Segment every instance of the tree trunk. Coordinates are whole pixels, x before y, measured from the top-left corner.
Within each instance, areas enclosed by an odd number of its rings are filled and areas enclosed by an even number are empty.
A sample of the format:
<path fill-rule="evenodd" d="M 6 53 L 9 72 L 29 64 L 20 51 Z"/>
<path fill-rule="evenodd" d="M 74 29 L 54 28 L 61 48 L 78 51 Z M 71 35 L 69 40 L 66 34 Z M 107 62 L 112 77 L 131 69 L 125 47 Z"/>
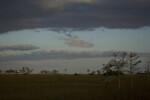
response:
<path fill-rule="evenodd" d="M 133 80 L 132 73 L 130 76 L 130 88 L 134 87 L 132 86 Z"/>
<path fill-rule="evenodd" d="M 150 88 L 149 83 L 150 85 L 149 78 L 149 71 L 148 73 L 148 96 L 150 99 Z"/>
<path fill-rule="evenodd" d="M 119 73 L 120 69 L 119 67 L 118 70 L 118 88 L 120 88 L 120 71 Z"/>
<path fill-rule="evenodd" d="M 147 74 L 148 76 L 147 75 L 148 79 L 147 82 L 148 80 L 148 96 L 150 99 L 150 85 L 149 87 L 150 83 L 149 81 L 150 79 L 149 75 L 150 75 L 149 73 L 150 69 L 150 61 L 149 59 L 148 66 Z"/>
<path fill-rule="evenodd" d="M 133 74 L 132 63 L 130 59 L 130 88 L 134 87 L 132 86 L 133 82 Z"/>

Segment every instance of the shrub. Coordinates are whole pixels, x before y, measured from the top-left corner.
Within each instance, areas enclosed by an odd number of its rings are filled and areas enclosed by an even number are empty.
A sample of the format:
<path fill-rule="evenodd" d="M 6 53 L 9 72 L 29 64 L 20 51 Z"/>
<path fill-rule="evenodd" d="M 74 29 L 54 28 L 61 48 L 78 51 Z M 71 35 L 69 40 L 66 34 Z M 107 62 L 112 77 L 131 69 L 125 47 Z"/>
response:
<path fill-rule="evenodd" d="M 107 76 L 117 76 L 118 75 L 118 71 L 108 70 L 102 75 Z M 120 76 L 121 75 L 123 75 L 125 74 L 121 71 L 119 71 Z"/>
<path fill-rule="evenodd" d="M 49 74 L 51 72 L 47 70 L 41 70 L 40 73 L 43 74 Z"/>
<path fill-rule="evenodd" d="M 6 70 L 5 73 L 11 74 L 15 74 L 20 73 L 16 70 L 10 69 L 8 70 Z"/>

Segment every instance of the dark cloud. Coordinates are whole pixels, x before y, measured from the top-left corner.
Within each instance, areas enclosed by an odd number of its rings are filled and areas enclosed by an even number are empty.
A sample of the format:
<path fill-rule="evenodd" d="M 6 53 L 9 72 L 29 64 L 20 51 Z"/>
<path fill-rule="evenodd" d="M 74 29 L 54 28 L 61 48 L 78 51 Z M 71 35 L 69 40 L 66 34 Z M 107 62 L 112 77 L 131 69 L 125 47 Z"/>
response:
<path fill-rule="evenodd" d="M 25 51 L 38 49 L 40 47 L 32 46 L 34 45 L 30 45 L 24 44 L 26 45 L 14 45 L 12 46 L 0 45 L 0 51 L 13 50 L 14 51 L 18 50 L 19 51 Z"/>
<path fill-rule="evenodd" d="M 8 32 L 9 31 L 25 29 L 42 28 L 53 28 L 57 29 L 70 28 L 79 30 L 84 29 L 90 29 L 99 27 L 114 28 L 137 28 L 146 26 L 150 26 L 150 12 L 149 14 L 150 6 L 150 0 L 62 0 L 10 0 L 0 0 L 0 33 Z"/>
<path fill-rule="evenodd" d="M 9 61 L 24 60 L 40 60 L 55 59 L 72 59 L 85 58 L 89 58 L 104 57 L 112 57 L 112 55 L 114 52 L 117 53 L 120 51 L 104 51 L 106 52 L 98 51 L 76 51 L 60 50 L 44 50 L 42 51 L 36 51 L 29 54 L 8 54 L 4 53 L 6 54 L 1 54 L 0 57 L 0 61 Z M 137 53 L 141 56 L 139 57 L 146 57 L 150 56 L 150 54 L 148 53 Z"/>

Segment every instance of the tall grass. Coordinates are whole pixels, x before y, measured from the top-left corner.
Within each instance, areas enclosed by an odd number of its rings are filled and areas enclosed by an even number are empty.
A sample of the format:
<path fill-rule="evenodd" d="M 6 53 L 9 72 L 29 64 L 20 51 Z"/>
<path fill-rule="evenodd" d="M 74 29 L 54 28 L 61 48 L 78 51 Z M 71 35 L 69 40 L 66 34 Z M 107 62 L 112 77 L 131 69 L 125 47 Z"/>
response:
<path fill-rule="evenodd" d="M 125 76 L 121 76 L 121 88 L 117 88 L 117 77 L 113 76 L 109 76 L 91 75 L 76 75 L 78 76 L 72 75 L 1 75 L 0 78 L 0 100 L 150 100 L 148 96 L 147 81 L 147 80 L 146 76 L 142 75 L 138 75 L 133 77 L 133 87 L 131 90 L 130 85 L 130 77 L 126 75 Z"/>

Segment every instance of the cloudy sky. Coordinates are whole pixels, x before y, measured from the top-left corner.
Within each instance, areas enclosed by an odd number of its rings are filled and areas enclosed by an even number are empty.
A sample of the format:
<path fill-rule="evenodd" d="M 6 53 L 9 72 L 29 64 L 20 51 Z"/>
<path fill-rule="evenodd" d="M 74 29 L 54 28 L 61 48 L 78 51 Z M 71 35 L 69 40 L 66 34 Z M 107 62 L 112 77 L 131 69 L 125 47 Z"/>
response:
<path fill-rule="evenodd" d="M 101 68 L 102 64 L 107 62 L 110 58 L 110 56 L 113 52 L 124 51 L 130 51 L 139 53 L 140 55 L 144 55 L 145 59 L 150 55 L 150 12 L 150 0 L 1 0 L 0 3 L 0 62 L 1 70 L 10 69 L 15 69 L 20 68 L 25 66 L 33 68 L 37 72 L 43 69 L 51 70 L 56 69 L 60 71 L 60 72 L 64 72 L 64 69 L 68 69 L 68 73 L 85 73 L 87 69 L 96 70 Z"/>

